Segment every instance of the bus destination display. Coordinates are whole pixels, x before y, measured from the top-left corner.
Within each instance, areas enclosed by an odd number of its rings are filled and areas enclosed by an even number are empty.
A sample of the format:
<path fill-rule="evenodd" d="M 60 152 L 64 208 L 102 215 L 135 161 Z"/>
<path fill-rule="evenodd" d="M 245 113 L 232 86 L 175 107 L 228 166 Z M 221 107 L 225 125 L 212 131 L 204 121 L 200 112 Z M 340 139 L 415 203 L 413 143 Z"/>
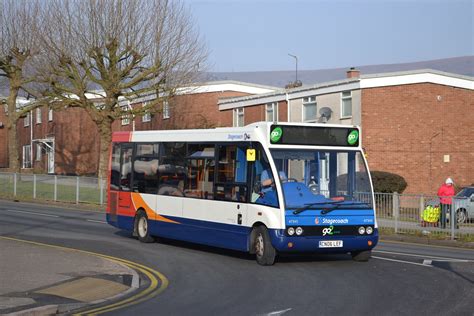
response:
<path fill-rule="evenodd" d="M 358 147 L 359 143 L 359 132 L 357 128 L 348 128 L 309 126 L 296 126 L 276 125 L 272 125 L 270 131 L 270 144 L 289 145 L 301 145 L 324 146 Z"/>

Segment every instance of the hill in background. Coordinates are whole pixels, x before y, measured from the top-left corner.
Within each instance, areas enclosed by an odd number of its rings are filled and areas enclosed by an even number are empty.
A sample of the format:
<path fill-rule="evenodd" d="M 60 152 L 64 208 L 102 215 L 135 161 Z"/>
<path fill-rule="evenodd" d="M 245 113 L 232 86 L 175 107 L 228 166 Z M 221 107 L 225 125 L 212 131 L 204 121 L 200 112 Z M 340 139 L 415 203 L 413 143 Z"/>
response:
<path fill-rule="evenodd" d="M 303 85 L 310 85 L 325 82 L 340 80 L 346 78 L 346 72 L 351 66 L 361 71 L 360 75 L 414 70 L 419 69 L 432 69 L 462 75 L 474 77 L 474 56 L 465 56 L 463 57 L 458 57 L 425 61 L 408 63 L 390 64 L 360 66 L 354 65 L 343 68 L 326 69 L 318 70 L 298 70 L 298 79 L 302 81 Z M 252 83 L 279 87 L 283 87 L 287 84 L 295 80 L 295 71 L 259 71 L 255 72 L 214 72 L 208 73 L 204 80 L 206 81 L 233 80 Z"/>
<path fill-rule="evenodd" d="M 462 75 L 474 77 L 474 56 L 465 56 L 459 57 L 407 63 L 358 66 L 351 66 L 341 68 L 314 70 L 298 70 L 298 79 L 302 82 L 304 86 L 325 82 L 340 80 L 346 78 L 346 72 L 350 67 L 354 67 L 361 71 L 361 75 L 423 69 L 432 69 Z M 209 81 L 232 80 L 251 83 L 271 86 L 283 88 L 289 83 L 295 81 L 295 71 L 258 71 L 254 72 L 211 72 L 203 74 L 201 81 Z M 8 86 L 5 78 L 0 77 L 0 95 L 4 96 L 8 94 Z"/>

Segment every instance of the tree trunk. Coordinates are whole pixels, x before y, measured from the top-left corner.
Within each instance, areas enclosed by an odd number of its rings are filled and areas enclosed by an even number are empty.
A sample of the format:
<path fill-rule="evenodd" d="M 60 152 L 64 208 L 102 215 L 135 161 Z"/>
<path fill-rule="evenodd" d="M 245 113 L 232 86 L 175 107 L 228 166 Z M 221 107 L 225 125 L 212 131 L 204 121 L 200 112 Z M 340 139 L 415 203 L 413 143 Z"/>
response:
<path fill-rule="evenodd" d="M 112 139 L 112 121 L 106 121 L 101 123 L 98 127 L 100 136 L 99 157 L 98 175 L 100 179 L 106 179 L 108 174 L 107 172 L 110 154 L 111 143 Z"/>
<path fill-rule="evenodd" d="M 6 127 L 7 127 L 8 143 L 8 152 L 9 168 L 11 172 L 20 172 L 20 160 L 18 150 L 17 123 L 19 119 L 17 115 L 16 108 L 16 100 L 18 93 L 18 89 L 12 88 L 9 96 L 7 100 L 8 113 L 8 117 Z"/>
<path fill-rule="evenodd" d="M 8 144 L 8 150 L 9 168 L 11 172 L 16 172 L 17 174 L 20 170 L 20 162 L 18 150 L 18 146 L 17 141 L 18 141 L 17 136 L 16 124 L 12 122 L 9 122 L 6 124 L 7 126 Z"/>

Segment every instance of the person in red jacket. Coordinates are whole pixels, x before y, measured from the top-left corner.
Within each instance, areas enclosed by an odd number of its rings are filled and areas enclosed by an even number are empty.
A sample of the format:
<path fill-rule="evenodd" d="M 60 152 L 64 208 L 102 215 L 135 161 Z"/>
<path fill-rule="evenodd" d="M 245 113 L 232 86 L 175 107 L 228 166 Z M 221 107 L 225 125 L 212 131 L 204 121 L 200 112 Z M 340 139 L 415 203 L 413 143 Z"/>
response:
<path fill-rule="evenodd" d="M 452 179 L 451 178 L 447 178 L 445 182 L 439 189 L 437 194 L 440 199 L 440 210 L 441 208 L 440 227 L 442 228 L 446 228 L 446 224 L 447 218 L 446 220 L 447 213 L 451 210 L 452 200 L 453 195 L 454 196 L 455 192 L 453 184 L 454 184 Z"/>

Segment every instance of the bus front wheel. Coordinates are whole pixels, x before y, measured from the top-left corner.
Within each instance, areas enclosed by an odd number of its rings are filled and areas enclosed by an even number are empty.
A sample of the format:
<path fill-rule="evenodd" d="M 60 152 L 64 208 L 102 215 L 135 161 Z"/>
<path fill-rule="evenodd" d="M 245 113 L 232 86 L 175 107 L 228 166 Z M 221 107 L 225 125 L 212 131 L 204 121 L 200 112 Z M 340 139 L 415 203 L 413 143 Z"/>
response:
<path fill-rule="evenodd" d="M 141 242 L 148 243 L 154 242 L 154 238 L 149 234 L 149 224 L 148 219 L 146 213 L 142 210 L 141 210 L 137 212 L 137 213 L 135 221 L 136 223 L 136 231 L 138 238 Z"/>
<path fill-rule="evenodd" d="M 269 234 L 267 229 L 263 226 L 259 226 L 255 228 L 254 241 L 253 243 L 256 256 L 256 260 L 258 264 L 267 266 L 268 265 L 273 265 L 275 260 L 276 255 L 276 251 L 271 242 Z"/>
<path fill-rule="evenodd" d="M 369 250 L 365 251 L 351 252 L 351 257 L 352 255 L 353 260 L 360 262 L 366 262 L 370 259 L 371 255 L 371 251 Z"/>

